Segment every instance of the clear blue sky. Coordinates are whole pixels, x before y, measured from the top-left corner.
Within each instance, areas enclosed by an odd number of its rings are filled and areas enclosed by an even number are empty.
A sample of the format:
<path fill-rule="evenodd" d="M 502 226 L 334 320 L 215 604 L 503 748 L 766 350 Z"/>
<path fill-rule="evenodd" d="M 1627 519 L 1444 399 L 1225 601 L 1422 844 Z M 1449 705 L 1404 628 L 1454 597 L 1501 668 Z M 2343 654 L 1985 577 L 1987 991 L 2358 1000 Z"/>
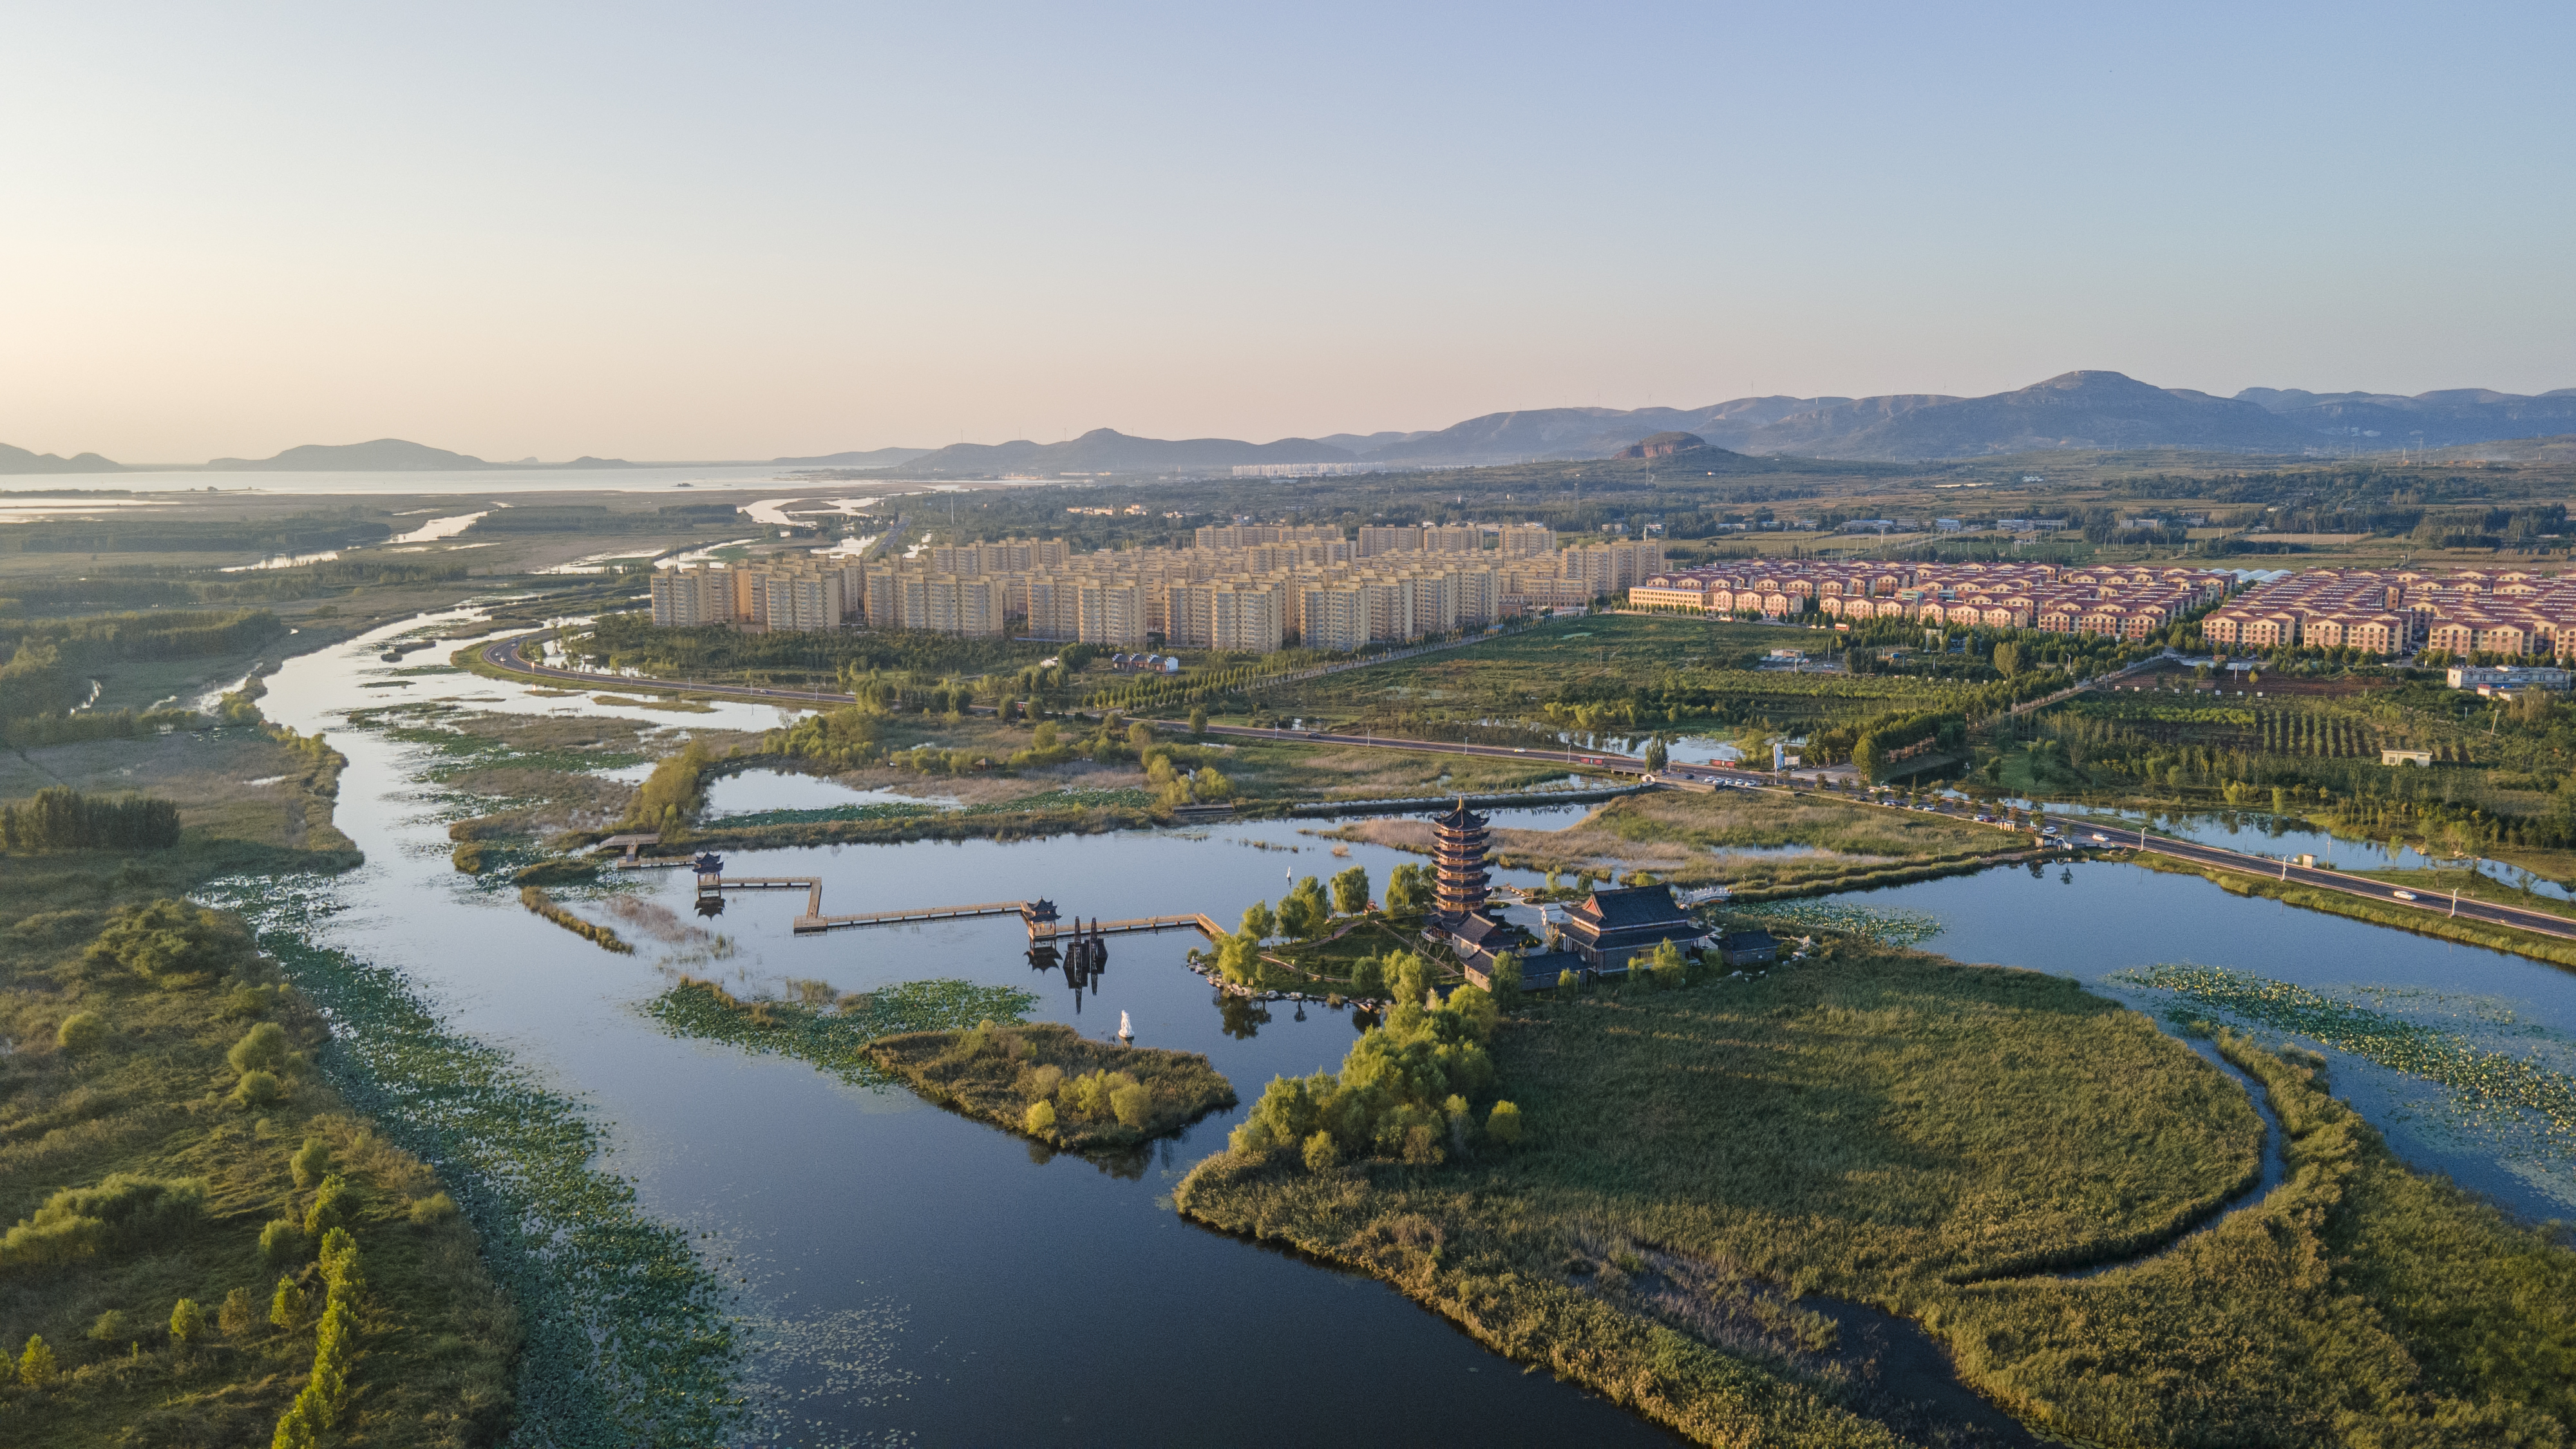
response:
<path fill-rule="evenodd" d="M 1257 437 L 1440 426 L 1482 411 L 1563 404 L 1692 405 L 1753 393 L 1989 392 L 2086 366 L 2204 390 L 2576 386 L 2575 6 L 2511 6 L 1033 7 L 701 6 L 14 6 L 1 13 L 0 442 L 174 461 L 392 434 L 488 456 L 735 457 L 1120 430 Z"/>

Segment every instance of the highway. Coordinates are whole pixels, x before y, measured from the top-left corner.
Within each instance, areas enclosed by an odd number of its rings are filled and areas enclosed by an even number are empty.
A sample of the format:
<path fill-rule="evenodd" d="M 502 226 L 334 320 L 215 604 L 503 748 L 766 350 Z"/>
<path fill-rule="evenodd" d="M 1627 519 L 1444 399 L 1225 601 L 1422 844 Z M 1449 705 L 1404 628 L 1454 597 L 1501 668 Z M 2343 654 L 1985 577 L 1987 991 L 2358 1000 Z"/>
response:
<path fill-rule="evenodd" d="M 2079 826 L 2066 831 L 2078 844 L 2141 849 L 2180 860 L 2273 880 L 2319 888 L 2428 914 L 2510 927 L 2558 938 L 2576 940 L 2576 919 L 2545 912 L 2497 904 L 2437 890 L 2429 885 L 2418 888 L 2152 834 L 2139 830 L 2098 830 Z"/>

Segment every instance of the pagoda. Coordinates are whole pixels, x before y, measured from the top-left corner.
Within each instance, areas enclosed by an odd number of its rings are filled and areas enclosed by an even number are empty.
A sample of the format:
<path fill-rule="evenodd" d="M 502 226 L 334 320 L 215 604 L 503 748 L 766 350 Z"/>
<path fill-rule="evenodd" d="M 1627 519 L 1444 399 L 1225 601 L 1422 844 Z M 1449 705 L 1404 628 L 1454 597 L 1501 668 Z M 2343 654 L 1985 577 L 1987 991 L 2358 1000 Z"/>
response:
<path fill-rule="evenodd" d="M 1487 817 L 1468 811 L 1461 796 L 1455 809 L 1434 821 L 1437 919 L 1451 926 L 1482 910 L 1488 899 L 1490 878 L 1484 862 L 1489 840 Z"/>

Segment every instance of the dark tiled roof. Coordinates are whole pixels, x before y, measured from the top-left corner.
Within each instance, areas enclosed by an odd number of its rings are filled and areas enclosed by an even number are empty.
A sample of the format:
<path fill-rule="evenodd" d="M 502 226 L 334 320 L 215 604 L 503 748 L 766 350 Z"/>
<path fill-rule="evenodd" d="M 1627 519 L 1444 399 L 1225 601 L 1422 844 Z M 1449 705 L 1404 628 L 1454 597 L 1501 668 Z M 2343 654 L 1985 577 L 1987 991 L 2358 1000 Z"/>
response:
<path fill-rule="evenodd" d="M 1729 933 L 1720 937 L 1717 944 L 1722 951 L 1743 951 L 1776 948 L 1778 942 L 1768 931 L 1758 930 Z"/>
<path fill-rule="evenodd" d="M 1480 913 L 1471 913 L 1450 929 L 1453 935 L 1473 945 L 1482 945 L 1490 938 L 1509 935 L 1508 927 Z"/>
<path fill-rule="evenodd" d="M 1571 909 L 1606 931 L 1690 924 L 1687 917 L 1675 903 L 1668 885 L 1593 890 L 1588 899 Z"/>
<path fill-rule="evenodd" d="M 1484 828 L 1488 822 L 1486 817 L 1469 811 L 1464 804 L 1463 796 L 1459 798 L 1453 810 L 1435 819 L 1435 824 L 1458 829 L 1472 830 Z"/>

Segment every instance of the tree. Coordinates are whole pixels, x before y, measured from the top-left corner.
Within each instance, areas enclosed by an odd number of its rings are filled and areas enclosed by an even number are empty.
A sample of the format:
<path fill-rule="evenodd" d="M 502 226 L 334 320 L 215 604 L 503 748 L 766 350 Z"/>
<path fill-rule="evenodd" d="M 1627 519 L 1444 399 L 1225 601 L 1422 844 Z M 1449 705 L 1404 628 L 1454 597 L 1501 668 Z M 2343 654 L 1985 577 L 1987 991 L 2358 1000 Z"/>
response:
<path fill-rule="evenodd" d="M 1390 876 L 1384 904 L 1389 915 L 1408 915 L 1419 914 L 1429 909 L 1432 902 L 1426 869 L 1418 865 L 1406 864 L 1395 867 Z"/>
<path fill-rule="evenodd" d="M 32 1388 L 43 1388 L 53 1381 L 58 1371 L 57 1361 L 53 1351 L 40 1336 L 32 1335 L 27 1341 L 18 1362 L 18 1377 L 23 1384 Z"/>
<path fill-rule="evenodd" d="M 1151 1109 L 1151 1091 L 1140 1083 L 1131 1080 L 1112 1089 L 1109 1095 L 1109 1106 L 1119 1122 L 1130 1128 L 1142 1128 L 1149 1118 Z"/>
<path fill-rule="evenodd" d="M 334 1228 L 345 1226 L 355 1215 L 359 1206 L 357 1194 L 339 1174 L 332 1174 L 322 1179 L 304 1219 L 304 1233 L 317 1241 Z"/>
<path fill-rule="evenodd" d="M 1365 867 L 1355 865 L 1332 876 L 1331 885 L 1334 905 L 1341 914 L 1357 915 L 1366 911 L 1369 900 L 1369 883 Z"/>
<path fill-rule="evenodd" d="M 1516 1145 L 1522 1134 L 1523 1127 L 1522 1116 L 1516 1105 L 1508 1101 L 1497 1101 L 1488 1116 L 1485 1129 L 1490 1138 L 1507 1147 Z"/>
<path fill-rule="evenodd" d="M 1190 730 L 1195 737 L 1205 738 L 1208 722 L 1208 715 L 1204 706 L 1194 706 L 1190 712 L 1188 720 Z"/>
<path fill-rule="evenodd" d="M 300 1262 L 305 1252 L 306 1236 L 300 1223 L 292 1218 L 279 1218 L 265 1224 L 259 1237 L 259 1251 L 266 1266 L 283 1269 Z"/>
<path fill-rule="evenodd" d="M 57 1044 L 64 1051 L 75 1056 L 82 1055 L 94 1050 L 104 1043 L 106 1036 L 105 1021 L 95 1012 L 84 1011 L 75 1013 L 64 1019 L 57 1030 Z"/>
<path fill-rule="evenodd" d="M 1150 724 L 1140 720 L 1131 724 L 1127 732 L 1127 742 L 1131 748 L 1141 752 L 1155 743 L 1156 732 Z"/>
<path fill-rule="evenodd" d="M 205 1315 L 195 1300 L 183 1297 L 176 1301 L 170 1318 L 169 1330 L 172 1340 L 183 1345 L 192 1343 L 203 1336 L 206 1324 Z"/>
<path fill-rule="evenodd" d="M 1687 962 L 1680 948 L 1670 939 L 1658 943 L 1645 964 L 1656 986 L 1663 989 L 1675 989 L 1686 984 Z"/>
<path fill-rule="evenodd" d="M 280 1330 L 292 1333 L 302 1327 L 309 1307 L 307 1296 L 296 1284 L 292 1278 L 281 1276 L 273 1296 L 268 1321 Z"/>
<path fill-rule="evenodd" d="M 331 1155 L 328 1143 L 318 1137 L 308 1137 L 300 1149 L 290 1158 L 290 1170 L 293 1183 L 298 1190 L 311 1190 L 329 1171 Z"/>
<path fill-rule="evenodd" d="M 1043 1137 L 1051 1133 L 1058 1118 L 1051 1102 L 1044 1100 L 1031 1102 L 1024 1115 L 1024 1129 L 1029 1135 Z"/>
<path fill-rule="evenodd" d="M 1517 1005 L 1521 995 L 1524 967 L 1522 959 L 1516 952 L 1505 950 L 1494 957 L 1490 972 L 1492 1000 L 1498 1008 L 1507 1010 Z"/>
<path fill-rule="evenodd" d="M 1659 735 L 1650 739 L 1644 752 L 1643 761 L 1646 770 L 1651 773 L 1662 771 L 1666 766 L 1668 759 L 1668 752 Z"/>
<path fill-rule="evenodd" d="M 253 1293 L 247 1287 L 235 1287 L 230 1290 L 219 1310 L 217 1319 L 218 1327 L 229 1337 L 239 1338 L 249 1333 L 255 1324 L 256 1305 Z"/>
<path fill-rule="evenodd" d="M 254 1071 L 278 1072 L 287 1068 L 293 1055 L 282 1026 L 274 1022 L 262 1022 L 255 1025 L 227 1051 L 227 1062 L 237 1074 L 245 1075 Z"/>
<path fill-rule="evenodd" d="M 1277 918 L 1266 902 L 1257 901 L 1241 916 L 1240 935 L 1256 945 L 1268 939 L 1278 928 Z"/>
<path fill-rule="evenodd" d="M 1399 1007 L 1408 1004 L 1419 1006 L 1429 990 L 1430 968 L 1411 951 L 1397 950 L 1388 953 L 1383 962 L 1383 969 L 1390 997 Z"/>
<path fill-rule="evenodd" d="M 1279 909 L 1278 926 L 1283 934 L 1299 940 L 1310 940 L 1328 929 L 1332 913 L 1322 885 L 1314 875 L 1302 879 L 1283 900 Z"/>
<path fill-rule="evenodd" d="M 2019 647 L 2009 640 L 1995 644 L 1992 657 L 1993 666 L 2007 679 L 2015 677 L 2020 670 L 2021 664 Z"/>
<path fill-rule="evenodd" d="M 1329 1172 L 1338 1166 L 1340 1157 L 1338 1147 L 1329 1131 L 1318 1130 L 1306 1139 L 1302 1151 L 1304 1165 L 1312 1173 L 1321 1174 Z"/>
<path fill-rule="evenodd" d="M 1580 989 L 1580 979 L 1574 970 L 1568 968 L 1561 971 L 1557 983 L 1558 994 L 1562 997 L 1571 997 Z"/>

